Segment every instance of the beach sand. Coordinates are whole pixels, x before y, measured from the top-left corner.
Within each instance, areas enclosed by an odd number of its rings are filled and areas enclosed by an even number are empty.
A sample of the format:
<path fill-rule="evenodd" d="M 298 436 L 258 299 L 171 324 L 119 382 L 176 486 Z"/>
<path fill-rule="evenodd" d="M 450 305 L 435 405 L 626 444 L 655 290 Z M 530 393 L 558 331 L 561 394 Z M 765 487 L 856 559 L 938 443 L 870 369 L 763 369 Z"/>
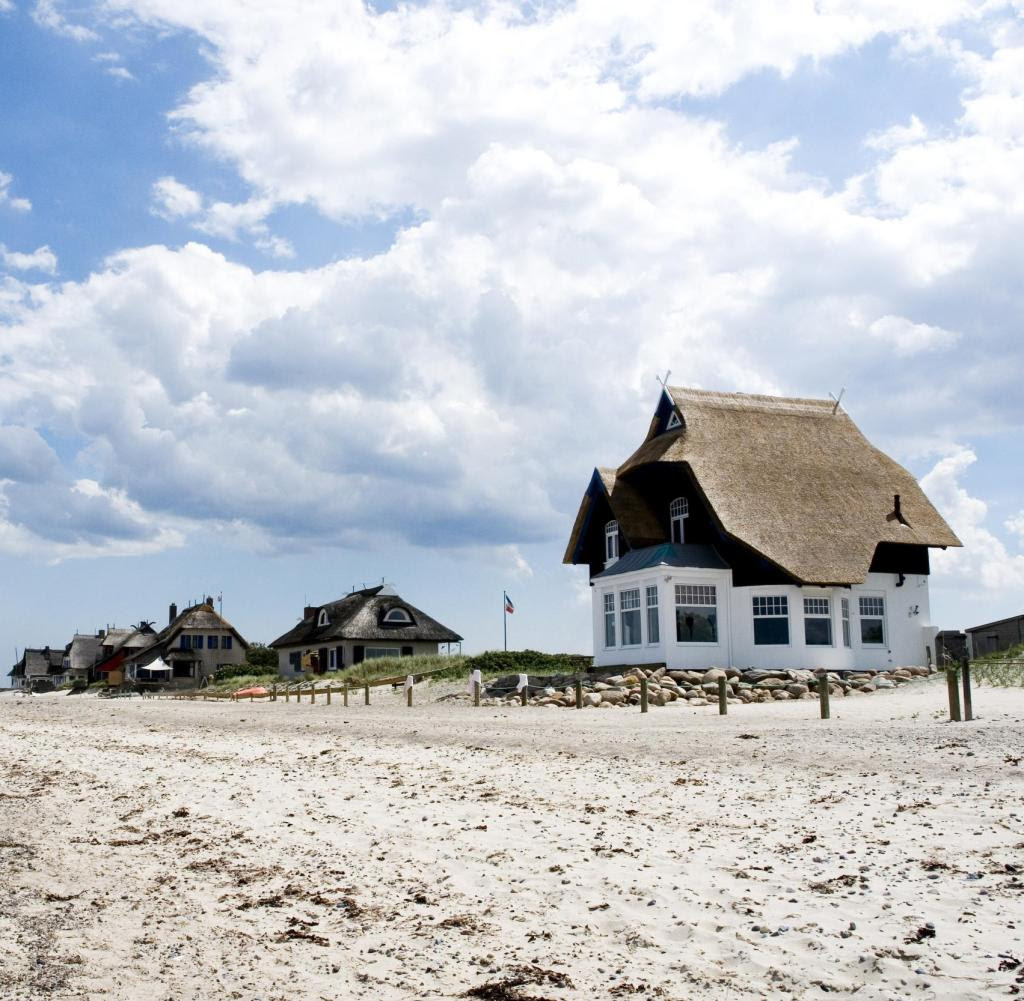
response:
<path fill-rule="evenodd" d="M 974 724 L 945 723 L 945 684 L 935 678 L 890 692 L 833 700 L 833 719 L 820 721 L 814 701 L 716 708 L 588 711 L 483 707 L 432 701 L 439 689 L 418 686 L 412 710 L 398 693 L 375 691 L 373 705 L 198 702 L 0 695 L 0 998 L 201 999 L 662 998 L 996 998 L 1023 990 L 1024 904 L 1024 690 L 976 689 Z"/>

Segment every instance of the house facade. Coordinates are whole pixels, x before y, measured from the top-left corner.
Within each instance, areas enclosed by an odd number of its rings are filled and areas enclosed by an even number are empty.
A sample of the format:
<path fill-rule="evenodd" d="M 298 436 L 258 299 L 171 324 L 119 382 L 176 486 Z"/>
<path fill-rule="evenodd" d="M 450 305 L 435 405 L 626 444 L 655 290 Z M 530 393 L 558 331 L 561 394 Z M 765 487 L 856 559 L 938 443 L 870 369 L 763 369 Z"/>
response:
<path fill-rule="evenodd" d="M 595 667 L 663 662 L 671 668 L 769 668 L 882 669 L 934 662 L 936 628 L 931 625 L 928 598 L 929 548 L 961 545 L 909 472 L 869 444 L 840 406 L 831 401 L 778 398 L 665 387 L 642 446 L 617 469 L 596 469 L 581 503 L 565 555 L 566 563 L 588 565 L 591 579 Z"/>
<path fill-rule="evenodd" d="M 278 652 L 280 674 L 284 677 L 297 677 L 309 672 L 316 674 L 344 670 L 367 659 L 438 653 L 439 643 L 461 642 L 462 637 L 404 600 L 390 587 L 382 585 L 357 591 L 322 606 L 305 606 L 301 622 L 269 645 Z"/>
<path fill-rule="evenodd" d="M 233 626 L 214 609 L 212 598 L 202 602 L 186 608 L 180 614 L 175 604 L 170 605 L 167 626 L 158 633 L 151 631 L 146 643 L 126 653 L 123 660 L 123 681 L 136 684 L 160 684 L 176 687 L 199 687 L 210 679 L 219 667 L 244 663 L 249 644 Z"/>

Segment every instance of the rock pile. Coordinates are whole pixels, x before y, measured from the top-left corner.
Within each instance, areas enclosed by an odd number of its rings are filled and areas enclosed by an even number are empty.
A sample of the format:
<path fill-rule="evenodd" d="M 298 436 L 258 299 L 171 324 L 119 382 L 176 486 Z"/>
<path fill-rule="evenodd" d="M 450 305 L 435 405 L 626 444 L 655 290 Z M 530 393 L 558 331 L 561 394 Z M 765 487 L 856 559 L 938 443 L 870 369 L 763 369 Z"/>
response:
<path fill-rule="evenodd" d="M 642 679 L 647 679 L 649 704 L 653 706 L 684 705 L 698 707 L 717 703 L 719 679 L 725 677 L 727 684 L 727 698 L 730 703 L 755 703 L 818 698 L 817 674 L 809 670 L 746 670 L 714 668 L 706 671 L 683 671 L 634 667 L 610 676 L 587 675 L 582 678 L 584 708 L 607 708 L 639 705 Z M 925 667 L 908 667 L 882 672 L 868 670 L 827 674 L 831 696 L 852 696 L 867 695 L 881 689 L 890 689 L 930 675 L 932 670 Z M 575 707 L 575 679 L 567 674 L 546 678 L 530 675 L 527 704 L 532 706 Z M 495 679 L 486 686 L 481 703 L 487 705 L 520 704 L 520 693 L 516 691 L 517 675 Z"/>

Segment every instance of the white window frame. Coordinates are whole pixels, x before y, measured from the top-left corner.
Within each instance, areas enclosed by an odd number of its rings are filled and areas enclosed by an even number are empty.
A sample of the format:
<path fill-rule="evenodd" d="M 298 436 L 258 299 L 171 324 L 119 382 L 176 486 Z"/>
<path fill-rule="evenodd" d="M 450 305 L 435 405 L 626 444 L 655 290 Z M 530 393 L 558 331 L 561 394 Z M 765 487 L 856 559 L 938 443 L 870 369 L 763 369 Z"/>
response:
<path fill-rule="evenodd" d="M 329 663 L 328 669 L 333 671 L 337 669 L 337 651 L 335 647 L 331 647 L 329 650 L 328 665 Z"/>
<path fill-rule="evenodd" d="M 852 648 L 852 632 L 850 606 L 850 600 L 848 596 L 842 596 L 840 600 L 841 632 L 842 644 L 844 648 Z"/>
<path fill-rule="evenodd" d="M 321 609 L 318 616 L 317 625 L 318 628 L 329 625 L 329 618 L 326 609 Z"/>
<path fill-rule="evenodd" d="M 647 646 L 660 646 L 661 641 L 660 632 L 660 603 L 659 590 L 657 584 L 644 585 L 644 608 L 645 614 L 644 627 Z M 651 630 L 652 622 L 654 626 L 654 636 L 652 639 Z"/>
<path fill-rule="evenodd" d="M 792 646 L 793 638 L 790 610 L 789 594 L 781 594 L 777 591 L 771 592 L 757 593 L 751 594 L 751 603 L 752 645 L 759 647 L 768 647 L 787 648 Z M 759 644 L 756 639 L 756 633 L 753 628 L 755 620 L 760 618 L 784 618 L 787 623 L 787 643 Z M 758 614 L 756 610 L 756 604 L 758 600 L 764 601 L 779 600 L 784 601 L 786 610 L 784 614 L 773 612 Z"/>
<path fill-rule="evenodd" d="M 721 646 L 723 640 L 718 588 L 718 583 L 692 582 L 674 582 L 674 610 L 683 607 L 703 607 L 714 608 L 715 618 L 716 639 L 712 641 L 695 641 L 679 640 L 678 635 L 678 612 L 674 612 L 673 623 L 676 646 L 690 648 L 698 647 L 717 648 Z M 686 588 L 692 588 L 699 589 L 695 597 L 707 597 L 707 590 L 714 597 L 714 601 L 706 603 L 695 601 L 680 601 L 680 590 Z"/>
<path fill-rule="evenodd" d="M 673 499 L 669 504 L 670 540 L 674 543 L 685 544 L 685 523 L 689 515 L 688 497 L 680 496 Z M 678 540 L 676 529 L 678 525 Z"/>
<path fill-rule="evenodd" d="M 858 594 L 858 620 L 859 624 L 858 635 L 861 647 L 869 649 L 879 650 L 888 648 L 887 602 L 884 594 L 876 593 Z M 864 619 L 879 619 L 882 624 L 882 643 L 868 643 L 863 641 L 863 623 Z M 862 610 L 862 603 L 865 600 L 881 602 L 881 615 L 873 613 L 865 615 Z"/>
<path fill-rule="evenodd" d="M 641 599 L 641 587 L 637 586 L 623 589 L 618 592 L 619 624 L 619 631 L 620 647 L 624 649 L 639 647 L 643 645 L 643 607 Z M 636 612 L 636 617 L 638 638 L 636 643 L 626 643 L 625 616 L 627 612 Z"/>
<path fill-rule="evenodd" d="M 602 602 L 603 649 L 615 649 L 617 645 L 616 601 L 614 591 L 603 592 Z M 611 625 L 610 635 L 612 641 L 609 645 L 609 621 Z"/>
<path fill-rule="evenodd" d="M 619 526 L 617 520 L 613 519 L 605 524 L 605 568 L 609 567 L 619 559 Z"/>
<path fill-rule="evenodd" d="M 397 607 L 388 610 L 383 619 L 383 622 L 389 624 L 408 625 L 412 625 L 412 617 L 406 609 Z M 396 614 L 399 618 L 393 618 Z"/>
<path fill-rule="evenodd" d="M 803 622 L 804 626 L 803 638 L 804 646 L 815 648 L 835 648 L 835 626 L 833 616 L 834 610 L 830 595 L 818 594 L 816 595 L 802 595 Z M 807 626 L 808 620 L 826 620 L 828 624 L 828 631 L 829 641 L 825 643 L 812 643 L 807 640 Z M 824 609 L 808 610 L 815 603 L 824 605 Z"/>
<path fill-rule="evenodd" d="M 364 647 L 364 660 L 377 659 L 388 657 L 392 657 L 397 658 L 401 656 L 401 647 L 368 647 Z"/>

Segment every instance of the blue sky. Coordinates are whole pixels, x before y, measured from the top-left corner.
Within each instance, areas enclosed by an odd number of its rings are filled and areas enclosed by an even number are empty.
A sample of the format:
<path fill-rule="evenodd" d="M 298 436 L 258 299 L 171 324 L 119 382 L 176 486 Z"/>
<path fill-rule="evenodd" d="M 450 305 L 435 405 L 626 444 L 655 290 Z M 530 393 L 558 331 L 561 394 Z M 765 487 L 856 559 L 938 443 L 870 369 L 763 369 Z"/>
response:
<path fill-rule="evenodd" d="M 825 14 L 808 4 L 582 4 L 340 3 L 280 15 L 271 3 L 115 0 L 94 4 L 0 0 L 0 601 L 0 649 L 67 642 L 73 630 L 164 618 L 168 603 L 223 591 L 225 613 L 249 638 L 267 641 L 290 626 L 300 608 L 381 578 L 464 635 L 470 651 L 500 645 L 502 589 L 516 600 L 512 645 L 588 651 L 589 603 L 584 573 L 559 563 L 577 504 L 593 466 L 619 463 L 641 439 L 658 394 L 654 373 L 672 369 L 674 384 L 819 397 L 846 387 L 844 403 L 868 436 L 916 474 L 968 547 L 934 560 L 933 621 L 959 627 L 1024 608 L 1024 517 L 1020 465 L 1021 171 L 1024 165 L 1024 31 L 1015 5 L 842 5 Z"/>

